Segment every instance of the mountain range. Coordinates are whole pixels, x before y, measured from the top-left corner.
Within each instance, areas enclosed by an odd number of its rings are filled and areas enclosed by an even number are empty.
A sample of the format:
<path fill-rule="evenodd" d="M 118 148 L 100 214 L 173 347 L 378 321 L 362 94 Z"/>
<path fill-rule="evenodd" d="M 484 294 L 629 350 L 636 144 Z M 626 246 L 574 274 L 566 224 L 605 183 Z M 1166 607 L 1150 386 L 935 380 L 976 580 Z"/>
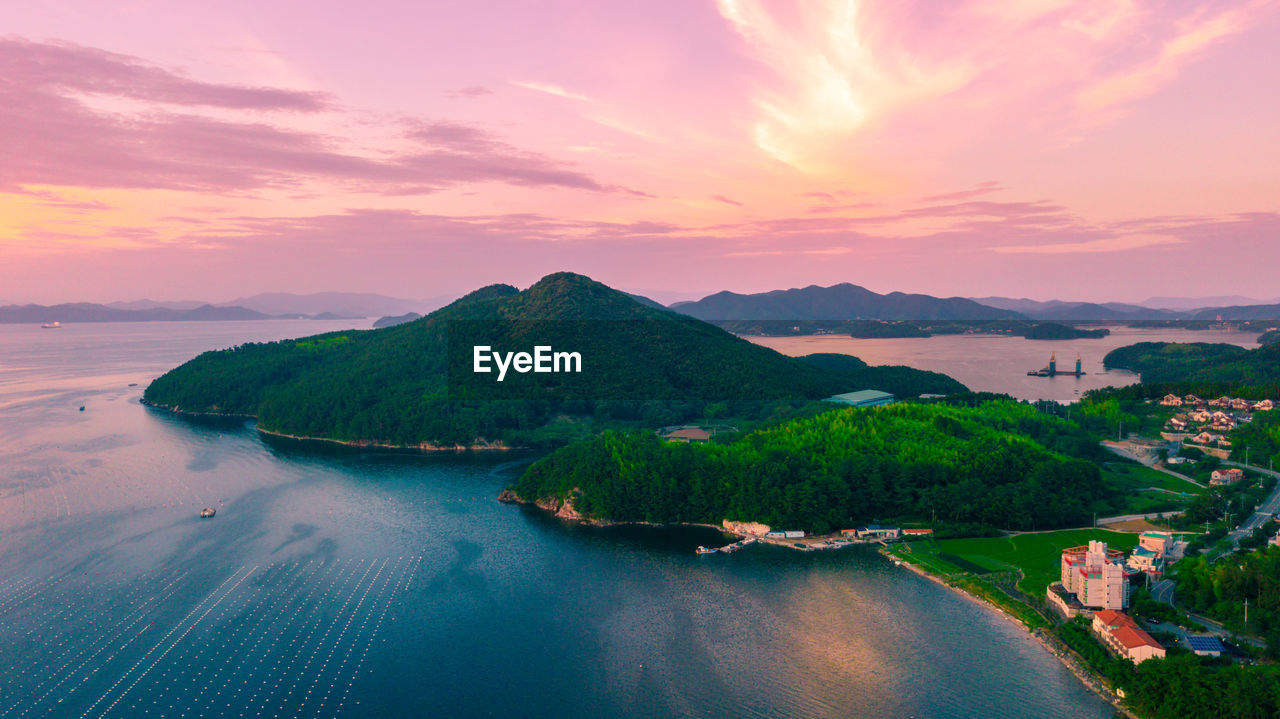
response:
<path fill-rule="evenodd" d="M 676 303 L 670 306 L 672 310 L 708 321 L 749 320 L 845 320 L 866 319 L 889 320 L 993 320 L 1022 318 L 1017 312 L 981 304 L 965 298 L 939 298 L 927 295 L 894 292 L 882 295 L 850 283 L 842 283 L 828 287 L 811 286 L 753 294 L 740 294 L 726 291 L 717 293 L 696 301 Z"/>
<path fill-rule="evenodd" d="M 399 298 L 375 293 L 331 292 L 300 294 L 281 292 L 265 292 L 222 302 L 207 302 L 187 300 L 175 301 L 156 301 L 147 299 L 105 303 L 106 307 L 122 310 L 174 309 L 187 310 L 207 305 L 219 307 L 241 307 L 271 316 L 307 316 L 325 314 L 354 318 L 400 315 L 412 312 L 423 313 L 437 309 L 458 297 L 454 295 L 444 295 L 418 299 Z"/>
<path fill-rule="evenodd" d="M 852 320 L 965 321 L 1020 320 L 1084 322 L 1101 321 L 1163 321 L 1266 320 L 1280 318 L 1280 304 L 1199 305 L 1189 309 L 1166 309 L 1126 303 L 1102 303 L 1032 300 L 1024 298 L 985 297 L 974 298 L 944 297 L 896 292 L 881 294 L 847 282 L 827 287 L 813 286 L 750 294 L 719 292 L 695 301 L 670 304 L 672 310 L 712 322 L 751 321 L 847 321 Z M 1204 298 L 1208 300 L 1239 298 Z"/>
<path fill-rule="evenodd" d="M 43 323 L 59 322 L 64 323 L 168 321 L 258 320 L 272 319 L 268 315 L 242 307 L 216 307 L 208 304 L 186 309 L 175 309 L 160 307 L 144 309 L 119 309 L 93 303 L 66 303 L 52 306 L 34 305 L 11 305 L 0 307 L 0 324 Z"/>

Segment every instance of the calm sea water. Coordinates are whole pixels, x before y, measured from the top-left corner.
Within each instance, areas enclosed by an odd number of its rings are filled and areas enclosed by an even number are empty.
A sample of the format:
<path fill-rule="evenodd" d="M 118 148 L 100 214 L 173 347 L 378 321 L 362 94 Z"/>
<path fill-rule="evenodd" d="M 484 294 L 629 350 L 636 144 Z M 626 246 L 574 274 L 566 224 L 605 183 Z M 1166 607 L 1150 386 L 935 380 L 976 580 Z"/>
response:
<path fill-rule="evenodd" d="M 421 457 L 307 450 L 264 442 L 246 423 L 186 421 L 137 404 L 146 381 L 204 349 L 341 328 L 347 323 L 283 322 L 74 325 L 55 331 L 0 325 L 0 667 L 0 717 L 401 716 L 1110 717 L 1112 712 L 1021 630 L 989 611 L 860 549 L 810 555 L 765 546 L 726 556 L 696 557 L 692 547 L 721 539 L 712 531 L 576 527 L 494 499 L 529 457 L 502 455 Z M 197 519 L 202 506 L 217 507 L 216 519 Z"/>
<path fill-rule="evenodd" d="M 1089 389 L 1132 384 L 1139 380 L 1136 374 L 1122 370 L 1107 370 L 1102 363 L 1104 356 L 1113 349 L 1138 342 L 1195 342 L 1228 343 L 1256 349 L 1259 333 L 1234 331 L 1192 331 L 1176 329 L 1142 329 L 1126 327 L 1110 327 L 1111 335 L 1102 338 L 1052 341 L 988 335 L 942 335 L 926 338 L 859 339 L 833 335 L 794 337 L 747 337 L 752 341 L 792 356 L 823 352 L 855 355 L 872 365 L 897 364 L 949 374 L 974 391 L 1002 392 L 1024 400 L 1074 401 Z M 1085 376 L 1029 377 L 1025 372 L 1046 367 L 1052 354 L 1056 354 L 1059 370 L 1074 370 L 1076 356 L 1080 357 Z"/>

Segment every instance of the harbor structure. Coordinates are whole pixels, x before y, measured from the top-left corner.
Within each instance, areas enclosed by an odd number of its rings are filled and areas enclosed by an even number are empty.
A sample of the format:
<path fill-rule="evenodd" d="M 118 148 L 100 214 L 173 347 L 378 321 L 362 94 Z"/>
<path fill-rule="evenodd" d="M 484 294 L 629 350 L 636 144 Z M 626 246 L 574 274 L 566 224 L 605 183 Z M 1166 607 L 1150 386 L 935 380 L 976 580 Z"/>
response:
<path fill-rule="evenodd" d="M 1056 353 L 1051 353 L 1051 357 L 1048 366 L 1038 370 L 1027 371 L 1027 376 L 1046 377 L 1054 377 L 1060 375 L 1066 375 L 1080 377 L 1086 374 L 1082 368 L 1082 359 L 1078 353 L 1073 371 L 1069 371 L 1065 370 L 1059 371 L 1056 360 Z"/>

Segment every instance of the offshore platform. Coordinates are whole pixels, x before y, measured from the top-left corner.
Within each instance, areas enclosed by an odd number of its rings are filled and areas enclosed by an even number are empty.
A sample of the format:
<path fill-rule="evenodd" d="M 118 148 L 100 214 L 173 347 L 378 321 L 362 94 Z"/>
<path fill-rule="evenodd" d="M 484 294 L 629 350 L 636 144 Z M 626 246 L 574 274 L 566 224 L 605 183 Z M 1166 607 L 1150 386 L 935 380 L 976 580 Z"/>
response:
<path fill-rule="evenodd" d="M 1027 376 L 1046 377 L 1054 377 L 1059 375 L 1074 376 L 1079 377 L 1086 374 L 1082 369 L 1082 360 L 1078 353 L 1075 363 L 1074 371 L 1057 370 L 1056 361 L 1056 353 L 1052 353 L 1047 367 L 1037 370 L 1028 371 Z"/>

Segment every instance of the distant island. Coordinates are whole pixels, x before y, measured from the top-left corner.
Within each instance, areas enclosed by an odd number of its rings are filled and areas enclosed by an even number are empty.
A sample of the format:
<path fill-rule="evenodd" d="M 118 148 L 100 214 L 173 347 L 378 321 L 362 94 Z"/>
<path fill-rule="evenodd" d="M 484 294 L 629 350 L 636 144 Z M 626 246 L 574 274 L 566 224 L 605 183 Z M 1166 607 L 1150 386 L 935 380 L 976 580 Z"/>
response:
<path fill-rule="evenodd" d="M 1028 328 L 1022 336 L 1030 340 L 1057 340 L 1091 338 L 1093 339 L 1105 337 L 1111 333 L 1107 328 L 1087 329 L 1082 329 L 1052 322 L 1045 322 L 1036 324 Z"/>
<path fill-rule="evenodd" d="M 395 326 L 420 319 L 424 316 L 413 311 L 402 315 L 381 317 L 373 322 L 372 327 L 376 329 Z"/>
<path fill-rule="evenodd" d="M 903 367 L 870 367 L 851 357 L 833 367 L 829 362 L 791 358 L 734 336 L 699 320 L 647 304 L 580 275 L 559 272 L 522 291 L 505 284 L 482 288 L 421 319 L 377 330 L 340 332 L 206 353 L 154 380 L 144 393 L 146 403 L 183 412 L 228 414 L 257 417 L 260 430 L 288 436 L 421 449 L 476 447 L 552 446 L 611 427 L 672 425 L 706 416 L 756 418 L 787 416 L 824 397 L 863 388 L 906 395 L 963 393 L 964 386 L 946 375 Z M 593 372 L 578 379 L 555 375 L 527 375 L 529 395 L 490 395 L 495 383 L 464 385 L 449 382 L 449 330 L 501 326 L 507 346 L 529 347 L 545 338 L 543 321 L 569 323 L 594 322 L 598 330 L 574 337 L 575 349 L 595 363 Z"/>

